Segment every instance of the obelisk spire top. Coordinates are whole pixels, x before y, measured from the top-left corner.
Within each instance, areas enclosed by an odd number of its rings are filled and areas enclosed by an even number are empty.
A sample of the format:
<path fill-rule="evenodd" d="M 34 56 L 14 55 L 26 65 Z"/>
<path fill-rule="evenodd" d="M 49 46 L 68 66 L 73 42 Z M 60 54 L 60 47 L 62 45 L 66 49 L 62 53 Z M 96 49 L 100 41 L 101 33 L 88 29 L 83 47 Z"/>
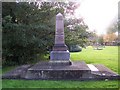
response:
<path fill-rule="evenodd" d="M 64 16 L 60 13 L 59 13 L 55 16 Z"/>
<path fill-rule="evenodd" d="M 56 16 L 56 20 L 63 20 L 63 15 L 60 13 L 59 12 Z"/>

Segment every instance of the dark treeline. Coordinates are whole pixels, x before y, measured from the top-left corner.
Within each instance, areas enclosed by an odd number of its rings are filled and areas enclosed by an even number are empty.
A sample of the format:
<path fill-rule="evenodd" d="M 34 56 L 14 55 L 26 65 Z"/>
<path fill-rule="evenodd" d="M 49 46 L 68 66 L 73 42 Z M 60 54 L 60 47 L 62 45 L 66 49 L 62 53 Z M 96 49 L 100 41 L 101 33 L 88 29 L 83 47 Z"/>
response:
<path fill-rule="evenodd" d="M 20 3 L 12 2 L 3 2 L 2 5 L 2 55 L 3 65 L 7 65 L 24 64 L 28 63 L 37 59 L 37 55 L 41 56 L 41 57 L 48 53 L 48 50 L 52 47 L 54 43 L 55 25 L 55 15 L 60 12 L 66 17 L 66 15 L 67 14 L 73 15 L 73 13 L 77 5 L 75 3 L 71 3 L 71 2 L 67 4 L 66 3 L 54 2 L 56 3 L 45 2 L 37 3 L 19 2 Z M 81 19 L 77 20 L 78 19 L 72 19 L 66 20 L 66 18 L 65 19 L 65 34 L 66 44 L 69 45 L 74 44 L 78 44 L 82 46 L 87 42 L 87 37 L 89 33 L 86 31 L 87 25 L 83 25 Z M 42 58 L 39 57 L 40 61 Z"/>

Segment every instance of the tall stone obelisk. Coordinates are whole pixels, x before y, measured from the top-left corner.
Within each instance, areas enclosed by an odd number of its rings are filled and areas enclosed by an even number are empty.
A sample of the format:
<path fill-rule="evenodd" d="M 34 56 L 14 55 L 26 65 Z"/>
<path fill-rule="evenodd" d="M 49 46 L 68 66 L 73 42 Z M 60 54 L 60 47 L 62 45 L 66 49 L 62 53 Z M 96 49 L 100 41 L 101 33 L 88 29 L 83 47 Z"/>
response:
<path fill-rule="evenodd" d="M 56 15 L 56 24 L 55 39 L 55 43 L 53 49 L 53 51 L 51 51 L 50 56 L 50 62 L 52 62 L 55 63 L 53 62 L 58 63 L 67 64 L 71 64 L 70 59 L 70 54 L 68 50 L 67 51 L 67 46 L 65 45 L 64 34 L 64 24 L 63 15 L 60 13 Z"/>

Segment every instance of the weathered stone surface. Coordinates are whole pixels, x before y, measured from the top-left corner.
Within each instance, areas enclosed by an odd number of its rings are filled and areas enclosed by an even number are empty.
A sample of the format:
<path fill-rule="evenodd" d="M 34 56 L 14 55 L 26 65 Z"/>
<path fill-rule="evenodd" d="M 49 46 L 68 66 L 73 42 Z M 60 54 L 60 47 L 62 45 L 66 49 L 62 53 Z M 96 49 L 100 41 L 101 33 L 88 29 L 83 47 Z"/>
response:
<path fill-rule="evenodd" d="M 67 46 L 64 44 L 55 44 L 53 48 L 53 51 L 67 51 Z"/>
<path fill-rule="evenodd" d="M 55 35 L 55 44 L 64 44 L 64 35 Z"/>
<path fill-rule="evenodd" d="M 40 62 L 36 64 L 30 68 L 28 69 L 31 70 L 90 70 L 87 65 L 84 61 L 77 61 L 79 62 L 75 61 L 77 62 L 72 62 L 72 65 L 67 65 L 63 66 L 55 64 L 53 65 L 49 62 Z"/>
<path fill-rule="evenodd" d="M 67 60 L 67 62 L 70 58 L 70 54 L 69 51 L 51 51 L 50 56 L 50 60 Z"/>
<path fill-rule="evenodd" d="M 63 15 L 60 13 L 56 15 L 56 26 L 55 39 L 55 44 L 64 44 L 64 24 Z"/>
<path fill-rule="evenodd" d="M 101 80 L 104 79 L 102 80 L 107 79 L 111 79 L 109 80 L 114 79 L 120 79 L 120 76 L 119 75 L 108 68 L 101 64 L 95 64 L 94 66 L 98 69 L 94 70 L 91 70 L 91 72 L 92 78 L 97 80 Z"/>
<path fill-rule="evenodd" d="M 40 79 L 43 80 L 41 79 L 54 80 L 103 80 L 107 79 L 109 80 L 118 79 L 116 80 L 120 79 L 120 76 L 114 72 L 103 65 L 100 64 L 94 65 L 98 70 L 96 71 L 91 70 L 86 64 L 85 62 L 81 61 L 79 62 L 73 62 L 73 64 L 72 65 L 68 65 L 67 63 L 67 65 L 63 64 L 64 65 L 48 62 L 40 62 L 36 64 L 33 66 L 29 65 L 25 65 L 18 67 L 17 68 L 12 70 L 8 72 L 1 77 L 4 79 L 36 79 L 36 80 Z"/>
<path fill-rule="evenodd" d="M 101 64 L 95 64 L 97 65 L 93 65 L 99 70 L 101 76 L 117 76 L 119 75 L 108 68 Z"/>
<path fill-rule="evenodd" d="M 82 62 L 73 62 L 73 64 L 71 65 L 66 65 L 62 64 L 64 65 L 57 64 L 53 64 L 49 62 L 50 63 L 41 62 L 28 69 L 28 70 L 27 74 L 25 78 L 28 79 L 72 79 L 70 80 L 75 79 L 85 79 L 90 77 L 90 72 L 91 72 L 87 65 L 86 66 L 85 62 L 81 61 Z"/>
<path fill-rule="evenodd" d="M 60 63 L 67 65 L 65 64 L 70 64 L 70 54 L 68 50 L 66 49 L 68 49 L 66 45 L 65 46 L 64 37 L 64 24 L 63 15 L 60 13 L 56 15 L 56 24 L 55 39 L 55 43 L 53 47 L 53 51 L 51 51 L 50 56 L 50 62 L 52 62 L 53 60 L 53 64 L 55 60 L 55 62 L 56 64 L 58 60 L 60 65 Z M 65 61 L 64 63 L 62 62 Z"/>
<path fill-rule="evenodd" d="M 72 62 L 69 60 L 70 61 L 66 60 L 52 60 L 48 62 L 52 65 L 62 65 L 60 66 L 72 65 Z"/>
<path fill-rule="evenodd" d="M 3 80 L 4 78 L 7 79 L 20 79 L 24 78 L 29 67 L 30 69 L 31 65 L 23 65 L 21 66 L 20 66 L 8 72 L 2 76 Z"/>

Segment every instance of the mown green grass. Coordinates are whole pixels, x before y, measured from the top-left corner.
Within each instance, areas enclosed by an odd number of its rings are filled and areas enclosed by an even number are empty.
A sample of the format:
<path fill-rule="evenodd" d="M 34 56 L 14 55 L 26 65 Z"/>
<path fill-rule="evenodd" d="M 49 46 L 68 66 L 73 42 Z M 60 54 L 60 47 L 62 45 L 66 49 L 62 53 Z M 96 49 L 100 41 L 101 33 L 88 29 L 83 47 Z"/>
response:
<path fill-rule="evenodd" d="M 78 60 L 82 60 L 86 62 L 88 64 L 92 63 L 93 64 L 102 64 L 108 67 L 114 71 L 118 73 L 118 47 L 116 46 L 107 46 L 104 48 L 102 49 L 104 50 L 94 50 L 93 47 L 90 46 L 85 49 L 82 49 L 82 52 L 72 53 L 71 54 L 71 60 L 74 61 Z"/>
<path fill-rule="evenodd" d="M 118 86 L 118 81 L 112 80 L 114 81 L 108 81 L 110 80 L 106 81 L 59 81 L 43 80 L 3 80 L 2 83 L 2 87 L 5 88 L 118 88 L 119 84 Z M 82 52 L 71 53 L 71 59 L 72 61 L 81 60 L 85 61 L 86 63 L 99 64 L 103 64 L 111 69 L 116 72 L 118 72 L 118 47 L 112 46 L 108 46 L 110 47 L 107 47 L 102 50 L 93 50 L 93 48 L 91 47 L 87 47 L 87 49 L 83 49 Z M 3 68 L 3 73 L 7 71 L 8 71 L 14 67 L 6 67 L 8 68 Z"/>
<path fill-rule="evenodd" d="M 118 82 L 116 81 L 48 81 L 42 80 L 44 81 L 40 81 L 36 80 L 38 81 L 33 80 L 29 81 L 30 80 L 26 81 L 28 80 L 24 81 L 26 80 L 3 80 L 3 87 L 12 88 L 118 88 Z"/>

